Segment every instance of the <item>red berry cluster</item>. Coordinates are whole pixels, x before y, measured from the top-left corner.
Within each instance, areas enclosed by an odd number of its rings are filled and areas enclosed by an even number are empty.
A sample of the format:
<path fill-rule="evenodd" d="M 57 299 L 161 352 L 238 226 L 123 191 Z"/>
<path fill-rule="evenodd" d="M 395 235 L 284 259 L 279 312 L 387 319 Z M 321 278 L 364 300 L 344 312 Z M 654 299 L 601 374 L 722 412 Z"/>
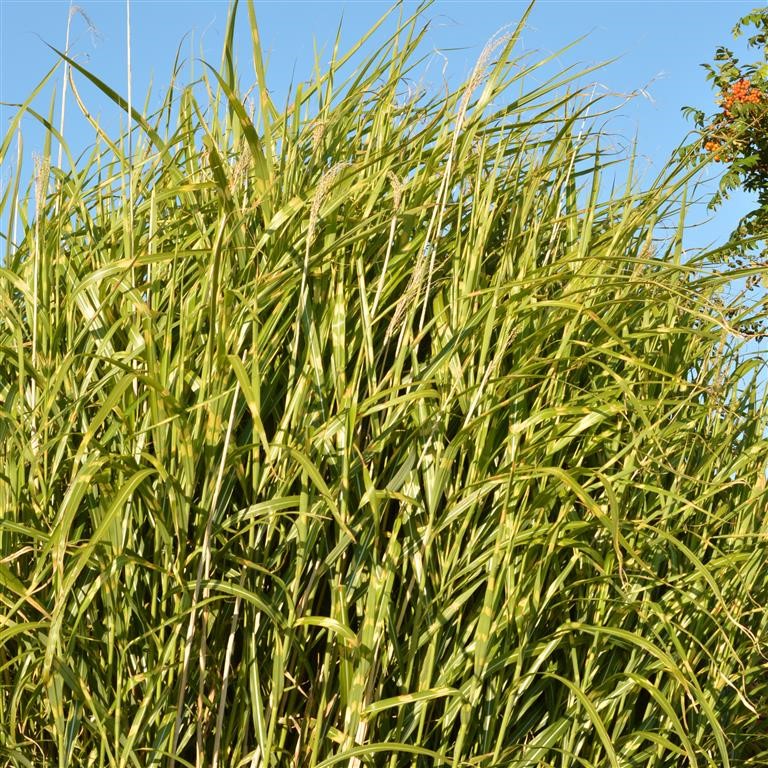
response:
<path fill-rule="evenodd" d="M 708 129 L 710 136 L 704 143 L 704 149 L 712 153 L 715 160 L 719 162 L 731 162 L 734 158 L 729 146 L 734 138 L 734 121 L 745 114 L 738 112 L 734 114 L 734 105 L 756 105 L 766 102 L 766 94 L 752 84 L 750 80 L 742 77 L 727 87 L 723 87 L 719 101 L 723 109 L 721 114 L 716 116 L 713 124 Z"/>
<path fill-rule="evenodd" d="M 719 180 L 719 186 L 708 205 L 713 211 L 737 188 L 757 195 L 757 207 L 741 219 L 722 252 L 724 261 L 740 266 L 756 263 L 752 256 L 758 252 L 761 280 L 767 280 L 768 252 L 768 6 L 753 11 L 739 20 L 732 33 L 737 38 L 748 29 L 752 29 L 746 46 L 757 51 L 760 57 L 752 63 L 742 63 L 727 46 L 717 47 L 712 63 L 703 65 L 716 91 L 717 111 L 709 115 L 702 109 L 686 108 L 686 112 L 694 118 L 699 136 L 693 144 L 686 146 L 684 156 L 694 161 L 702 159 L 701 154 L 725 165 Z"/>
<path fill-rule="evenodd" d="M 732 85 L 730 89 L 723 92 L 721 101 L 725 115 L 730 118 L 732 115 L 731 109 L 734 103 L 749 104 L 759 104 L 764 95 L 756 88 L 750 85 L 750 79 L 742 78 Z"/>

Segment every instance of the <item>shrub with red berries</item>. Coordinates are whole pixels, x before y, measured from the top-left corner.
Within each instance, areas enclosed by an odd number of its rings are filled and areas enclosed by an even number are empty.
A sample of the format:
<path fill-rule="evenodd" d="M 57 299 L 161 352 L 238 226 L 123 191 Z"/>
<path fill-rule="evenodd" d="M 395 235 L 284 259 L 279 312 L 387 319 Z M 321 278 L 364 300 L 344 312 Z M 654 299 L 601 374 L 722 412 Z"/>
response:
<path fill-rule="evenodd" d="M 715 208 L 731 190 L 738 188 L 757 193 L 758 207 L 744 218 L 730 238 L 729 245 L 732 256 L 738 263 L 755 262 L 748 254 L 759 253 L 758 260 L 764 263 L 768 260 L 768 6 L 755 10 L 740 20 L 733 31 L 734 37 L 739 37 L 744 29 L 751 28 L 756 32 L 747 39 L 749 47 L 757 49 L 762 55 L 762 59 L 750 64 L 742 64 L 730 49 L 723 47 L 717 48 L 713 65 L 706 64 L 707 78 L 712 81 L 718 92 L 716 100 L 720 110 L 708 117 L 700 110 L 687 109 L 693 114 L 701 139 L 695 148 L 727 166 L 721 180 L 720 189 L 711 202 L 711 207 Z"/>

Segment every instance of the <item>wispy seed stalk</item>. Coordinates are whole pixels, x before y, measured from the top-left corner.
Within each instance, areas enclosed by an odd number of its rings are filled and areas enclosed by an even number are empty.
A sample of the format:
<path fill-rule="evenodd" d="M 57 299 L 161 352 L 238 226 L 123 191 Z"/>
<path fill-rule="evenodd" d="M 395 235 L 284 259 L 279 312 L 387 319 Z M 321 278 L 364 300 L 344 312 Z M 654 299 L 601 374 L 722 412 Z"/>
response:
<path fill-rule="evenodd" d="M 402 201 L 402 195 L 405 184 L 391 170 L 387 172 L 387 177 L 392 185 L 393 193 L 393 205 L 394 209 L 392 219 L 390 223 L 390 229 L 386 253 L 371 312 L 371 318 L 375 317 L 382 292 L 393 245 L 398 212 Z"/>

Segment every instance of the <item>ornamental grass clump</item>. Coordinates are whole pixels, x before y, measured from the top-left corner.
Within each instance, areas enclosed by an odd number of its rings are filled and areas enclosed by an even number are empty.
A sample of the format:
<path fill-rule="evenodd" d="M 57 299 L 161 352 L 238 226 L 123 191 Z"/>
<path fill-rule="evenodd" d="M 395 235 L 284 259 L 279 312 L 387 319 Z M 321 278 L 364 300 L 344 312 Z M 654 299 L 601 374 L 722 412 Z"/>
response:
<path fill-rule="evenodd" d="M 40 173 L 25 187 L 16 164 L 17 126 L 41 115 L 22 105 L 0 147 L 2 162 L 16 173 L 1 203 L 6 227 L 0 284 L 0 756 L 12 766 L 357 766 L 739 768 L 768 763 L 766 432 L 765 374 L 761 361 L 745 354 L 745 327 L 762 319 L 760 306 L 725 302 L 735 272 L 707 270 L 708 258 L 685 253 L 685 189 L 696 170 L 672 164 L 642 190 L 595 126 L 603 106 L 579 87 L 589 72 L 567 71 L 542 83 L 540 61 L 513 55 L 524 19 L 455 90 L 404 97 L 426 29 L 422 9 L 394 25 L 387 17 L 311 82 L 299 84 L 282 111 L 269 97 L 253 3 L 247 3 L 258 107 L 252 116 L 231 61 L 237 4 L 229 14 L 222 68 L 205 70 L 206 104 L 194 86 L 170 88 L 159 112 L 131 112 L 132 135 L 107 136 L 80 96 L 87 79 L 123 110 L 128 102 L 73 59 L 72 96 L 94 127 L 94 145 L 79 160 L 51 161 L 59 136 L 50 126 Z M 392 29 L 382 47 L 366 52 L 375 29 Z M 628 181 L 621 191 L 612 183 L 617 167 Z"/>

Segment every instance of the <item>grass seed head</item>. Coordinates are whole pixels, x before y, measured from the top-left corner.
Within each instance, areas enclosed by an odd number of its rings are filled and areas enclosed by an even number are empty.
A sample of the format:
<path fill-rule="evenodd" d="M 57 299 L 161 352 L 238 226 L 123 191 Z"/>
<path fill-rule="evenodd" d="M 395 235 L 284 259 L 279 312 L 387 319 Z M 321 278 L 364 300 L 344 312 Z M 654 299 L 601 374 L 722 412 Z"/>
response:
<path fill-rule="evenodd" d="M 39 215 L 44 206 L 48 190 L 50 171 L 50 160 L 35 154 L 33 159 L 34 165 L 35 197 L 37 214 Z"/>
<path fill-rule="evenodd" d="M 393 189 L 393 193 L 394 207 L 396 211 L 399 210 L 402 199 L 402 193 L 405 185 L 394 172 L 388 170 L 387 175 Z"/>
<path fill-rule="evenodd" d="M 320 209 L 327 194 L 339 174 L 351 163 L 342 161 L 335 164 L 326 170 L 321 177 L 314 194 L 310 211 L 307 239 L 309 245 L 313 244 L 316 234 L 316 230 L 320 215 Z"/>
<path fill-rule="evenodd" d="M 316 120 L 311 123 L 311 138 L 312 152 L 313 156 L 320 148 L 325 134 L 327 124 L 326 121 L 320 120 Z"/>
<path fill-rule="evenodd" d="M 502 32 L 509 27 L 508 25 L 498 30 L 488 41 L 484 47 L 478 59 L 462 96 L 459 112 L 462 117 L 467 108 L 472 94 L 485 78 L 492 57 L 494 52 L 511 40 L 513 36 L 512 33 Z"/>
<path fill-rule="evenodd" d="M 252 159 L 250 148 L 246 140 L 242 137 L 240 144 L 238 155 L 233 167 L 229 185 L 233 194 L 247 179 L 248 173 L 251 167 Z"/>

